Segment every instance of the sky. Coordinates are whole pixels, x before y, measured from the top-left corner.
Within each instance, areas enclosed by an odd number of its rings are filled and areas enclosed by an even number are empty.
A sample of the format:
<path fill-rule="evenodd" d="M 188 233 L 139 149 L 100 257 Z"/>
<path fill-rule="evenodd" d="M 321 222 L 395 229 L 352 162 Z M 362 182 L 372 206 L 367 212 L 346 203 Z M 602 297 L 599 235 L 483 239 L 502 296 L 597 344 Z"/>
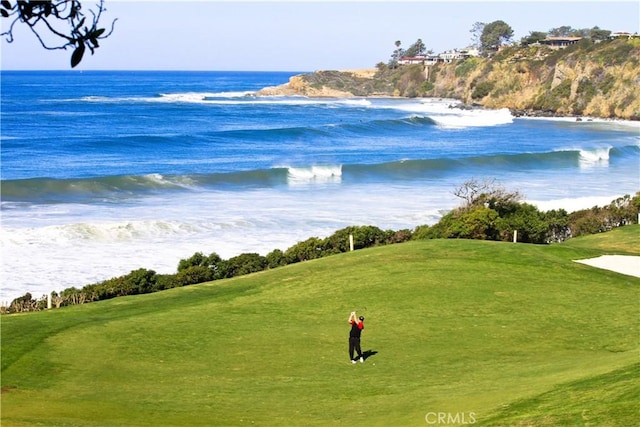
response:
<path fill-rule="evenodd" d="M 113 34 L 100 42 L 100 48 L 91 56 L 88 51 L 77 69 L 94 70 L 186 70 L 239 71 L 306 71 L 337 69 L 373 68 L 377 63 L 388 61 L 398 39 L 406 49 L 419 38 L 436 53 L 469 46 L 472 39 L 471 29 L 475 22 L 489 23 L 500 19 L 511 26 L 516 41 L 533 31 L 547 31 L 564 25 L 577 29 L 594 27 L 614 31 L 640 32 L 640 1 L 549 1 L 418 1 L 340 1 L 336 0 L 314 1 L 303 0 L 291 1 L 219 1 L 140 1 L 106 0 L 101 22 L 106 28 L 116 19 Z M 44 51 L 35 37 L 23 24 L 14 28 L 14 42 L 0 41 L 1 57 L 0 67 L 5 70 L 69 70 L 71 50 Z M 97 4 L 95 0 L 82 2 L 85 9 Z M 8 20 L 0 19 L 4 32 Z"/>

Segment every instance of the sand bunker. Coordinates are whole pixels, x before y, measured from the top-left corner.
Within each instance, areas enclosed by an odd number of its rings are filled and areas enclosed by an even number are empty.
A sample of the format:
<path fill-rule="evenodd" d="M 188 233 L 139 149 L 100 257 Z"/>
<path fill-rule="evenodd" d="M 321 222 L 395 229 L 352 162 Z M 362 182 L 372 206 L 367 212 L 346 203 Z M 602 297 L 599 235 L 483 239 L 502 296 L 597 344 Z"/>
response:
<path fill-rule="evenodd" d="M 574 261 L 577 262 L 592 266 L 598 268 L 610 270 L 623 274 L 638 277 L 640 277 L 640 256 L 614 255 L 605 255 L 595 258 Z"/>

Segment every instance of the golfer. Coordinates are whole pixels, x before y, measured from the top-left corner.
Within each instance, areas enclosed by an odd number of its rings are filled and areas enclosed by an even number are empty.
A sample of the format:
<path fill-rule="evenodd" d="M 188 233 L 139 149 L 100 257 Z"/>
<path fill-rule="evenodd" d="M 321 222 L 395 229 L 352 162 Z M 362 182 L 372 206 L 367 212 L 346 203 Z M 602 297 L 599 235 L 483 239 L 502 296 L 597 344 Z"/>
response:
<path fill-rule="evenodd" d="M 365 318 L 363 316 L 357 317 L 356 312 L 351 312 L 349 319 L 351 326 L 349 341 L 349 353 L 351 361 L 354 365 L 358 361 L 354 357 L 354 349 L 356 353 L 357 352 L 360 362 L 364 362 L 360 343 L 361 333 L 364 328 L 364 322 Z"/>

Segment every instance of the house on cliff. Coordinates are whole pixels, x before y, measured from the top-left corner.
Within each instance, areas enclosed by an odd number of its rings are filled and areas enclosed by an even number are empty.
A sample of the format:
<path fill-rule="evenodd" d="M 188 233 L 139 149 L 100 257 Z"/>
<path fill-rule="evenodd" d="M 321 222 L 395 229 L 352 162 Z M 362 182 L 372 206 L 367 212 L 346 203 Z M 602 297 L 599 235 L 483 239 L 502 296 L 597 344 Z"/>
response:
<path fill-rule="evenodd" d="M 408 57 L 403 57 L 398 60 L 398 64 L 402 65 L 421 64 L 427 64 L 431 61 L 431 57 L 430 57 L 423 55 L 418 55 L 420 56 Z"/>
<path fill-rule="evenodd" d="M 553 49 L 563 49 L 571 45 L 576 43 L 582 39 L 582 37 L 565 37 L 551 36 L 547 36 L 545 39 L 540 41 L 540 44 L 546 45 Z"/>
<path fill-rule="evenodd" d="M 624 31 L 618 31 L 610 34 L 609 38 L 612 39 L 619 39 L 617 38 L 626 39 L 639 38 L 640 36 L 636 33 L 632 33 L 634 34 Z"/>
<path fill-rule="evenodd" d="M 467 59 L 467 58 L 480 56 L 480 53 L 478 49 L 474 47 L 468 47 L 463 49 L 455 49 L 444 52 L 438 55 L 442 60 L 444 62 L 448 63 L 452 62 L 456 60 Z"/>
<path fill-rule="evenodd" d="M 412 57 L 403 57 L 397 62 L 401 65 L 419 64 L 426 65 L 433 65 L 437 63 L 449 63 L 457 60 L 466 59 L 470 57 L 475 57 L 480 56 L 479 49 L 472 47 L 461 49 L 455 49 L 443 52 L 437 55 L 423 55 Z"/>

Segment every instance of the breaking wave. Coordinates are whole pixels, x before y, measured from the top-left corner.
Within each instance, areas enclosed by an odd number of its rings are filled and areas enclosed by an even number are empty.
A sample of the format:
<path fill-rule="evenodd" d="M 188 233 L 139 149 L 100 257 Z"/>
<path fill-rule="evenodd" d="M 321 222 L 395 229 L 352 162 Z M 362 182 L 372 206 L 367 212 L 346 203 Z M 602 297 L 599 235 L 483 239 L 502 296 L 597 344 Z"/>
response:
<path fill-rule="evenodd" d="M 9 204 L 19 202 L 48 204 L 59 203 L 100 202 L 108 203 L 175 191 L 205 191 L 216 190 L 243 191 L 256 188 L 271 188 L 279 186 L 288 186 L 417 180 L 439 178 L 463 172 L 470 175 L 488 168 L 517 171 L 551 169 L 561 167 L 591 167 L 595 165 L 606 167 L 610 161 L 625 158 L 637 158 L 640 153 L 640 148 L 636 145 L 586 150 L 563 150 L 539 153 L 526 153 L 468 157 L 404 160 L 374 164 L 354 164 L 282 166 L 272 168 L 221 173 L 172 175 L 162 174 L 108 176 L 91 178 L 61 179 L 42 178 L 9 180 L 2 181 L 2 192 L 3 208 L 8 208 Z"/>
<path fill-rule="evenodd" d="M 80 98 L 81 102 L 108 103 L 159 103 L 217 105 L 238 105 L 315 106 L 333 108 L 350 108 L 391 109 L 409 113 L 409 118 L 427 119 L 432 123 L 445 128 L 456 128 L 493 126 L 511 123 L 514 118 L 508 109 L 492 110 L 477 108 L 467 108 L 461 105 L 458 101 L 437 99 L 409 100 L 391 100 L 371 98 L 311 98 L 303 96 L 256 96 L 256 92 L 248 91 L 231 91 L 227 92 L 201 92 L 161 93 L 152 97 L 121 97 L 87 96 Z M 75 102 L 79 99 L 66 99 L 65 102 Z"/>

